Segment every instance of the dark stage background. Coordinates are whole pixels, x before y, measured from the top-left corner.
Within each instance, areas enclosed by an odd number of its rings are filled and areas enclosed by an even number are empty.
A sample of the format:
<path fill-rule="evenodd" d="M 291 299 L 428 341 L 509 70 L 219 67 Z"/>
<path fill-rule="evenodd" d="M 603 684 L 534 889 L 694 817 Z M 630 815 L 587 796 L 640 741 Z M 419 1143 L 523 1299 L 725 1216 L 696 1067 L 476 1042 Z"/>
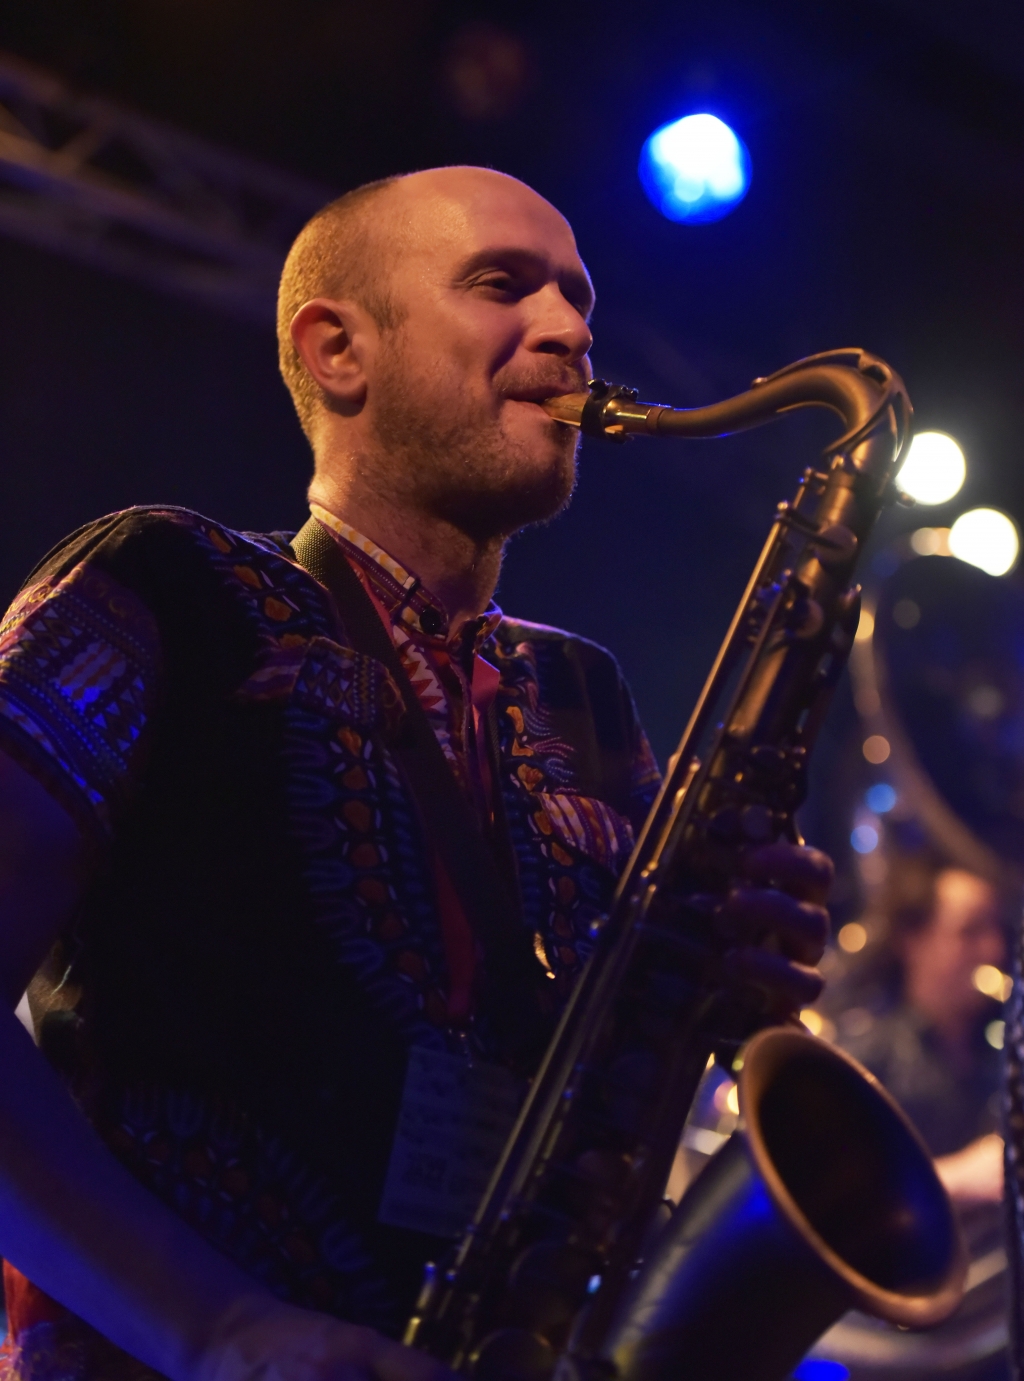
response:
<path fill-rule="evenodd" d="M 991 502 L 1024 520 L 1020 440 L 1024 426 L 1024 268 L 1021 263 L 1024 154 L 1024 23 L 1016 0 L 864 0 L 856 6 L 754 1 L 488 5 L 431 0 L 96 0 L 7 0 L 0 12 L 0 48 L 58 72 L 71 83 L 339 191 L 374 177 L 438 163 L 484 162 L 526 179 L 569 215 L 597 286 L 595 369 L 661 400 L 687 406 L 719 399 L 804 353 L 860 344 L 888 358 L 906 377 L 921 426 L 949 430 L 966 449 L 970 480 L 953 508 L 910 520 L 940 522 L 964 507 Z M 299 524 L 309 458 L 276 369 L 272 325 L 249 324 L 12 241 L 0 241 L 0 466 L 0 603 L 6 603 L 29 567 L 60 535 L 109 509 L 158 500 L 190 505 L 241 527 Z M 578 495 L 568 515 L 512 545 L 498 598 L 512 613 L 573 628 L 613 648 L 623 663 L 662 760 L 677 736 L 778 501 L 787 495 L 830 426 L 812 417 L 729 442 L 585 447 Z M 656 125 L 698 108 L 718 112 L 738 130 L 753 155 L 753 188 L 736 213 L 715 224 L 686 227 L 665 222 L 645 201 L 634 170 L 641 142 Z"/>

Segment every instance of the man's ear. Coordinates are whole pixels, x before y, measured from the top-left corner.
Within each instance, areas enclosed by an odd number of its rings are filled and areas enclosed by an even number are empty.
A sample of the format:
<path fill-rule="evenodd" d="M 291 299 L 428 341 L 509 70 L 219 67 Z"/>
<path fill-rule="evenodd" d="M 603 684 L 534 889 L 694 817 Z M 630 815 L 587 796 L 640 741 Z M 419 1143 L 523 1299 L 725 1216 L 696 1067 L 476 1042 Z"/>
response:
<path fill-rule="evenodd" d="M 367 351 L 373 337 L 373 323 L 367 312 L 354 303 L 317 298 L 304 304 L 295 315 L 290 326 L 291 338 L 307 370 L 339 411 L 350 413 L 359 411 L 365 400 L 367 379 L 365 369 Z"/>

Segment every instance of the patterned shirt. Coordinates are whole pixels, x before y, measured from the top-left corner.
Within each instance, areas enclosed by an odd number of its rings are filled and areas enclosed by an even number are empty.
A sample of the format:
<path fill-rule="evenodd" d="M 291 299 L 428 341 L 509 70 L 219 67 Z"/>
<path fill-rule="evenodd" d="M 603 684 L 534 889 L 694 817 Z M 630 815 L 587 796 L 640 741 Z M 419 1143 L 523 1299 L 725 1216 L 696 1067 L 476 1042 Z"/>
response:
<path fill-rule="evenodd" d="M 483 616 L 467 622 L 452 636 L 446 610 L 418 579 L 385 551 L 315 502 L 311 507 L 312 515 L 333 533 L 370 594 L 388 628 L 404 669 L 451 767 L 481 813 L 487 815 L 489 788 L 482 734 L 482 717 L 497 689 L 499 674 L 480 654 L 484 643 L 495 633 L 503 614 L 493 601 Z"/>
<path fill-rule="evenodd" d="M 53 970 L 30 989 L 40 1043 L 102 1138 L 134 1175 L 218 1248 L 282 1298 L 395 1333 L 409 1312 L 423 1265 L 444 1243 L 376 1220 L 410 1048 L 451 1049 L 452 970 L 434 863 L 392 746 L 402 729 L 402 699 L 385 666 L 353 648 L 330 595 L 292 559 L 284 537 L 235 532 L 187 510 L 146 508 L 113 515 L 77 532 L 43 560 L 0 625 L 0 747 L 38 778 L 79 822 L 104 858 Z M 524 941 L 540 958 L 529 1000 L 549 1030 L 589 951 L 591 922 L 604 910 L 657 786 L 657 771 L 617 665 L 602 648 L 562 632 L 491 612 L 453 644 L 427 615 L 444 613 L 408 572 L 347 529 L 336 532 L 396 630 L 395 640 L 466 788 L 486 803 L 475 722 L 489 693 L 498 727 L 494 792 L 514 860 Z M 28 1380 L 140 1377 L 145 1371 L 7 1267 L 7 1374 Z M 503 1060 L 484 1003 L 461 1034 L 487 1059 Z M 476 686 L 481 662 L 493 670 L 489 690 Z"/>

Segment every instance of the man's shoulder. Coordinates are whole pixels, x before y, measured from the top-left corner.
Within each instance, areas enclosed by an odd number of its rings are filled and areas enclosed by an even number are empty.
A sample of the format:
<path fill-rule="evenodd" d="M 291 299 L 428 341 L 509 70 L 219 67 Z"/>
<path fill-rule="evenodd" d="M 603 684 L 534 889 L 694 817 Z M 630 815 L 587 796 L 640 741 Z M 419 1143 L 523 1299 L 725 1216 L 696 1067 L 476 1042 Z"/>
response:
<path fill-rule="evenodd" d="M 492 649 L 506 688 L 522 693 L 531 685 L 535 686 L 542 702 L 550 709 L 574 710 L 585 706 L 606 735 L 613 720 L 619 731 L 631 740 L 636 726 L 636 713 L 632 698 L 619 664 L 612 652 L 588 638 L 560 628 L 518 619 L 503 617 L 493 636 Z"/>
<path fill-rule="evenodd" d="M 110 597 L 122 596 L 153 619 L 166 648 L 173 646 L 189 658 L 204 657 L 214 662 L 251 659 L 252 649 L 263 641 L 287 636 L 306 638 L 329 634 L 334 625 L 328 596 L 294 559 L 287 545 L 289 534 L 239 531 L 188 508 L 149 504 L 110 514 L 70 534 L 49 553 L 29 575 L 11 610 L 69 593 L 103 588 Z"/>
<path fill-rule="evenodd" d="M 642 729 L 630 691 L 614 654 L 589 638 L 556 627 L 503 616 L 494 634 L 491 652 L 500 670 L 502 691 L 510 702 L 504 710 L 521 735 L 527 729 L 543 740 L 554 767 L 548 776 L 573 794 L 595 798 L 609 804 L 637 828 L 647 813 L 660 781 L 658 767 Z M 537 770 L 539 745 L 524 742 L 514 753 L 530 748 L 530 763 L 523 769 L 529 774 Z"/>
<path fill-rule="evenodd" d="M 282 555 L 285 538 L 282 534 L 261 534 L 235 530 L 194 510 L 174 505 L 140 505 L 107 514 L 84 525 L 66 536 L 49 551 L 29 574 L 26 584 L 60 577 L 79 562 L 92 561 L 102 565 L 130 563 L 173 549 L 193 548 L 200 560 L 205 553 L 212 560 L 246 552 Z"/>
<path fill-rule="evenodd" d="M 532 649 L 540 653 L 563 653 L 593 664 L 603 663 L 618 670 L 618 663 L 613 653 L 595 641 L 576 633 L 558 627 L 516 618 L 504 614 L 494 634 L 495 641 L 507 655 L 514 655 L 517 651 L 526 652 Z"/>

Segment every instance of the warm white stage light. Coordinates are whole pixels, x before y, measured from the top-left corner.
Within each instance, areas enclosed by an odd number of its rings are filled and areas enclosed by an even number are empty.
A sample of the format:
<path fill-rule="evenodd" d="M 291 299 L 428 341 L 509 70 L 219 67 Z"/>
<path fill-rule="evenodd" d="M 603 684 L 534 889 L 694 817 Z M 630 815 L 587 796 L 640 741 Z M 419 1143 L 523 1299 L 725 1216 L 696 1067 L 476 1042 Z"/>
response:
<path fill-rule="evenodd" d="M 963 485 L 966 475 L 966 463 L 962 450 L 953 438 L 941 432 L 927 431 L 914 436 L 905 459 L 897 474 L 896 483 L 900 489 L 922 504 L 941 504 L 953 498 Z"/>
<path fill-rule="evenodd" d="M 998 510 L 978 507 L 963 514 L 954 523 L 949 534 L 949 548 L 953 555 L 961 560 L 974 565 L 994 576 L 1006 575 L 1016 564 L 1020 548 L 1019 534 L 1013 520 Z"/>

